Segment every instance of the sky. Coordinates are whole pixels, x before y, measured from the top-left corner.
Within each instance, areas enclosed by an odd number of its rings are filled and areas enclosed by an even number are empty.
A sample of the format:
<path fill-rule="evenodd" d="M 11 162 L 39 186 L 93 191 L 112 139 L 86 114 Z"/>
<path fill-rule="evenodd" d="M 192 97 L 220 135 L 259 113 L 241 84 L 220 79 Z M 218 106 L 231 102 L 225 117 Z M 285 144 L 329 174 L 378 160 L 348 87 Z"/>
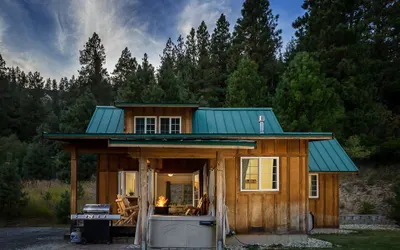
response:
<path fill-rule="evenodd" d="M 0 0 L 0 52 L 8 66 L 18 66 L 25 71 L 39 71 L 43 77 L 59 79 L 65 76 L 69 78 L 80 69 L 79 60 L 79 52 L 92 34 L 98 32 L 106 51 L 106 67 L 108 71 L 112 72 L 123 48 L 127 47 L 140 63 L 144 53 L 148 54 L 150 62 L 157 68 L 160 62 L 160 55 L 169 36 L 175 42 L 180 33 L 185 37 L 192 27 L 197 27 L 203 19 L 208 27 L 210 33 L 214 30 L 216 21 L 222 12 L 226 15 L 231 25 L 231 31 L 241 14 L 243 0 Z M 295 33 L 290 23 L 305 12 L 301 9 L 302 0 L 270 0 L 272 11 L 280 16 L 278 28 L 282 29 L 282 39 L 284 46 Z"/>

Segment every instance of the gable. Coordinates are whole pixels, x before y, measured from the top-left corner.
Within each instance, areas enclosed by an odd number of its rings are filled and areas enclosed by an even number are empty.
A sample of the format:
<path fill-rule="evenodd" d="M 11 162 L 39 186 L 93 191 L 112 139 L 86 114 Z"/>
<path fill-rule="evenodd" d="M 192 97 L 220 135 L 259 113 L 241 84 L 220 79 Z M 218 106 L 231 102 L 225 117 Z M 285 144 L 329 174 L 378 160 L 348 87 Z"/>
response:
<path fill-rule="evenodd" d="M 192 126 L 193 133 L 225 134 L 257 134 L 260 132 L 258 118 L 261 114 L 265 117 L 264 128 L 264 133 L 279 133 L 283 132 L 281 127 L 271 108 L 199 108 L 194 112 Z"/>

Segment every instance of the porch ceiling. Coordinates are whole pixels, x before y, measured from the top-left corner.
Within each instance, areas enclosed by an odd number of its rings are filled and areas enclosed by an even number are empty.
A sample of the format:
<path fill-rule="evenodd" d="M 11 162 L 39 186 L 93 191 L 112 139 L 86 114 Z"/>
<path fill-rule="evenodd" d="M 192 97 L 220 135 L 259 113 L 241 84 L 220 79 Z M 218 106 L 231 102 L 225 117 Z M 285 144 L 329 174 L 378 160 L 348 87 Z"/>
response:
<path fill-rule="evenodd" d="M 194 139 L 156 139 L 139 140 L 129 139 L 125 140 L 117 139 L 111 139 L 107 142 L 109 147 L 130 147 L 153 148 L 205 148 L 238 149 L 255 149 L 256 145 L 256 141 L 250 140 L 218 140 L 212 139 L 208 140 L 204 139 Z"/>

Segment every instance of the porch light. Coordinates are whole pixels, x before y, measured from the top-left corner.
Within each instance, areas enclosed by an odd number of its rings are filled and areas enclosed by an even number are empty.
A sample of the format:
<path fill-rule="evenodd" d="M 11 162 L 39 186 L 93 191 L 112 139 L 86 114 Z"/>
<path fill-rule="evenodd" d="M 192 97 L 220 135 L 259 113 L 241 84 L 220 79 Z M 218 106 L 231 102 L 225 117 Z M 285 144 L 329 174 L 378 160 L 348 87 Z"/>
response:
<path fill-rule="evenodd" d="M 172 177 L 174 175 L 172 174 L 168 174 L 169 177 Z"/>

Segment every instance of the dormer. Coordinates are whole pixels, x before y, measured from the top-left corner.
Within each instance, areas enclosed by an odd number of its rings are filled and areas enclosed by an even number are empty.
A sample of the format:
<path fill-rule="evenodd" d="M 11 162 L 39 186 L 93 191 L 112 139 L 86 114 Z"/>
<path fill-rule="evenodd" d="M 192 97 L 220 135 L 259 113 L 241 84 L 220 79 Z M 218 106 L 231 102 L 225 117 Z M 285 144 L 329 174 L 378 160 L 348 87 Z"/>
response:
<path fill-rule="evenodd" d="M 196 104 L 144 104 L 124 102 L 115 103 L 115 107 L 120 108 L 124 110 L 124 133 L 147 134 L 169 134 L 192 133 L 192 119 L 193 113 L 199 106 Z"/>

